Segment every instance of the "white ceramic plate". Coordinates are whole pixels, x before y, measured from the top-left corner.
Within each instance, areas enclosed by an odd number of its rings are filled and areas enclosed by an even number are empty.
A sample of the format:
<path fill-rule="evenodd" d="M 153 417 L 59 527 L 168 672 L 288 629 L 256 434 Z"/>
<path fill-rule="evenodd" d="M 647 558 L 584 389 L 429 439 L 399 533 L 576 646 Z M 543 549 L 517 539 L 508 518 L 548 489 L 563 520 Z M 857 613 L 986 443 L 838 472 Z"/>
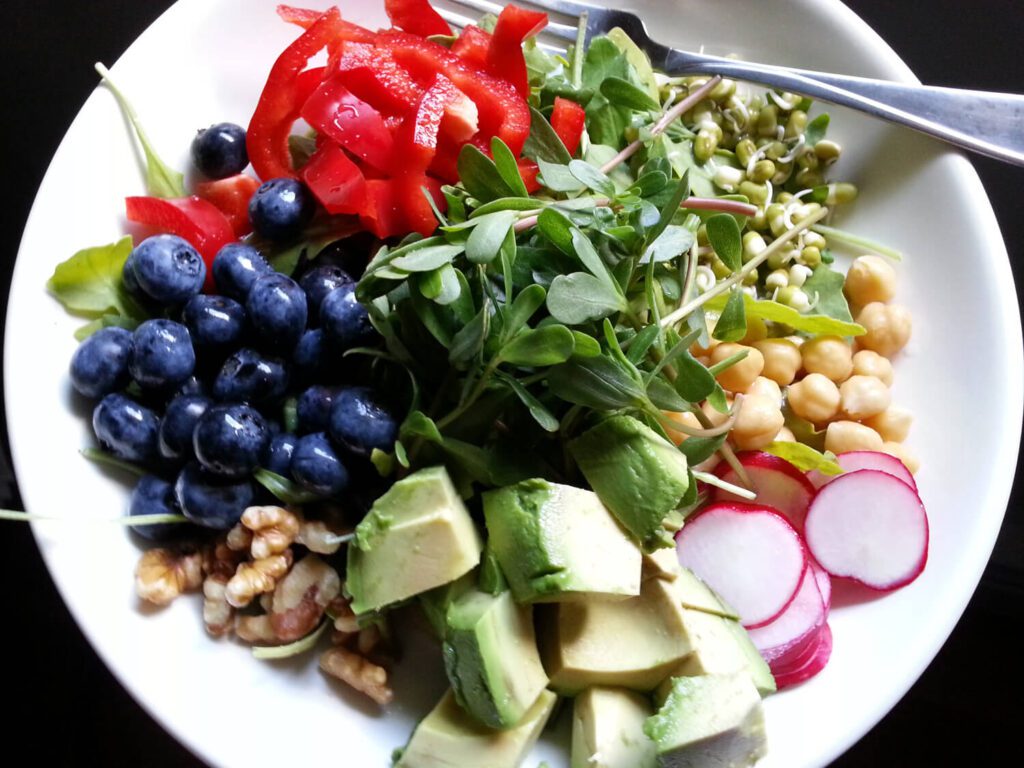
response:
<path fill-rule="evenodd" d="M 832 615 L 835 643 L 832 661 L 820 677 L 767 701 L 770 753 L 763 768 L 824 766 L 860 737 L 905 693 L 945 641 L 978 582 L 999 528 L 1012 480 L 1020 435 L 1022 382 L 1021 331 L 1011 275 L 997 223 L 977 177 L 965 158 L 919 136 L 834 108 L 831 134 L 846 150 L 835 175 L 858 183 L 862 197 L 840 215 L 842 225 L 904 250 L 899 299 L 914 311 L 915 337 L 897 365 L 896 400 L 918 414 L 910 443 L 923 462 L 918 480 L 932 519 L 930 565 L 914 585 L 881 599 L 837 606 Z M 397 703 L 381 716 L 319 673 L 314 656 L 286 664 L 255 661 L 241 644 L 212 641 L 202 629 L 198 599 L 183 599 L 164 611 L 144 610 L 133 596 L 132 571 L 139 552 L 120 528 L 101 525 L 37 524 L 35 529 L 42 552 L 64 599 L 102 658 L 148 711 L 206 761 L 221 766 L 313 765 L 334 759 L 361 766 L 382 766 L 444 687 L 439 659 L 400 668 Z M 56 263 L 84 246 L 111 242 L 123 233 L 123 197 L 142 193 L 142 181 L 126 128 L 109 91 L 93 93 L 70 128 L 43 182 L 26 228 L 15 271 L 8 315 L 4 378 L 11 443 L 22 495 L 29 511 L 86 518 L 116 517 L 125 509 L 126 487 L 77 455 L 90 441 L 88 417 L 72 400 L 66 371 L 79 321 L 67 316 L 43 288 Z M 181 0 L 131 46 L 113 70 L 163 154 L 183 168 L 195 129 L 223 119 L 246 124 L 270 64 L 297 31 L 276 20 L 273 0 Z M 913 75 L 892 50 L 849 10 L 834 0 L 631 0 L 663 42 L 769 62 L 910 81 Z M 373 27 L 384 23 L 381 0 L 343 0 L 346 16 Z M 526 764 L 568 765 L 561 738 L 547 737 Z M 968 365 L 955 363 L 966 349 L 975 350 Z M 67 190 L 78 190 L 69 206 Z"/>

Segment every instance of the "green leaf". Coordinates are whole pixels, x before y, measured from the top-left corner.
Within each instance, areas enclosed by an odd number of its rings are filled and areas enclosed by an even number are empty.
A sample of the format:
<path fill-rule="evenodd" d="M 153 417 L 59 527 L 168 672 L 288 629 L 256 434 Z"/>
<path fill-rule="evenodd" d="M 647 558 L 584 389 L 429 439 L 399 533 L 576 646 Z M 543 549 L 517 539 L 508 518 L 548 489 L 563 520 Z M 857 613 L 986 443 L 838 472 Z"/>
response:
<path fill-rule="evenodd" d="M 474 220 L 495 212 L 509 210 L 520 211 L 535 210 L 538 206 L 538 201 L 531 198 L 513 197 L 504 197 L 487 203 L 480 206 L 473 211 L 469 218 L 470 221 Z"/>
<path fill-rule="evenodd" d="M 548 325 L 543 327 L 526 331 L 516 336 L 499 351 L 499 358 L 504 362 L 525 367 L 545 367 L 565 362 L 572 356 L 575 345 L 573 333 L 564 325 Z"/>
<path fill-rule="evenodd" d="M 370 462 L 376 470 L 379 476 L 383 478 L 389 477 L 395 471 L 396 456 L 386 452 L 378 448 L 373 448 L 369 458 Z"/>
<path fill-rule="evenodd" d="M 484 305 L 474 318 L 465 326 L 456 333 L 452 341 L 449 353 L 449 361 L 453 363 L 466 363 L 473 359 L 482 349 L 488 333 L 490 314 L 490 300 L 485 300 Z"/>
<path fill-rule="evenodd" d="M 812 303 L 817 314 L 829 317 L 851 324 L 853 320 L 843 289 L 845 279 L 842 273 L 830 269 L 827 265 L 819 264 L 805 282 L 802 289 L 807 295 Z"/>
<path fill-rule="evenodd" d="M 252 477 L 278 499 L 288 505 L 300 505 L 307 504 L 320 498 L 316 494 L 306 490 L 289 479 L 263 468 L 257 468 Z"/>
<path fill-rule="evenodd" d="M 635 365 L 638 365 L 645 357 L 648 351 L 652 345 L 657 339 L 661 330 L 660 325 L 652 323 L 644 328 L 632 338 L 627 354 L 627 358 Z"/>
<path fill-rule="evenodd" d="M 601 347 L 598 341 L 588 334 L 574 330 L 573 333 L 575 341 L 573 357 L 580 358 L 598 357 L 601 353 Z"/>
<path fill-rule="evenodd" d="M 115 314 L 139 320 L 145 320 L 148 314 L 142 309 L 125 289 L 122 278 L 124 264 L 132 250 L 132 242 L 129 236 L 114 243 L 80 250 L 67 260 L 57 265 L 46 287 L 56 299 L 71 313 L 91 318 Z"/>
<path fill-rule="evenodd" d="M 557 164 L 566 164 L 571 160 L 571 156 L 549 122 L 540 111 L 535 108 L 531 107 L 531 130 L 523 149 L 523 155 L 538 161 L 544 161 Z"/>
<path fill-rule="evenodd" d="M 145 179 L 147 192 L 152 196 L 164 198 L 179 198 L 185 196 L 184 177 L 181 173 L 172 169 L 159 158 L 141 124 L 139 117 L 126 97 L 110 78 L 110 74 L 104 65 L 98 63 L 94 66 L 101 78 L 114 95 L 123 113 L 129 121 L 142 148 L 146 161 L 146 175 Z"/>
<path fill-rule="evenodd" d="M 478 224 L 472 230 L 465 247 L 466 257 L 472 262 L 478 264 L 486 264 L 491 262 L 497 257 L 505 239 L 518 218 L 516 211 L 499 211 L 475 220 Z"/>
<path fill-rule="evenodd" d="M 140 324 L 138 319 L 117 315 L 108 314 L 102 316 L 79 328 L 75 331 L 74 336 L 77 341 L 81 342 L 97 331 L 107 327 L 120 327 L 129 330 L 133 330 Z"/>
<path fill-rule="evenodd" d="M 458 274 L 451 264 L 445 264 L 433 274 L 439 275 L 440 286 L 440 290 L 433 300 L 437 303 L 443 306 L 447 306 L 458 300 L 461 295 L 462 289 Z"/>
<path fill-rule="evenodd" d="M 410 437 L 418 437 L 434 443 L 440 444 L 444 439 L 434 421 L 420 411 L 416 410 L 410 413 L 400 427 L 400 434 L 403 439 Z"/>
<path fill-rule="evenodd" d="M 432 245 L 415 249 L 402 256 L 392 259 L 389 266 L 394 269 L 400 269 L 407 272 L 429 272 L 451 263 L 454 258 L 467 250 L 467 245 L 459 244 L 455 245 L 445 244 L 441 245 Z"/>
<path fill-rule="evenodd" d="M 645 236 L 645 243 L 648 247 L 655 242 L 671 223 L 682 202 L 689 194 L 690 187 L 689 180 L 690 175 L 688 169 L 682 175 L 676 185 L 672 195 L 660 211 L 660 215 L 656 224 L 648 229 Z"/>
<path fill-rule="evenodd" d="M 503 335 L 505 339 L 511 338 L 526 324 L 544 303 L 546 295 L 545 287 L 535 284 L 531 284 L 523 289 L 506 309 L 503 330 Z"/>
<path fill-rule="evenodd" d="M 547 188 L 555 192 L 572 193 L 582 191 L 584 186 L 570 171 L 567 165 L 549 162 L 538 158 L 537 162 L 540 169 L 540 182 Z"/>
<path fill-rule="evenodd" d="M 568 168 L 573 177 L 585 186 L 608 197 L 613 197 L 617 194 L 615 186 L 610 178 L 599 169 L 582 160 L 574 159 L 568 164 Z"/>
<path fill-rule="evenodd" d="M 646 264 L 651 261 L 658 263 L 672 260 L 689 251 L 695 241 L 695 234 L 684 226 L 674 225 L 669 225 L 645 250 L 639 263 Z"/>
<path fill-rule="evenodd" d="M 822 113 L 809 122 L 804 131 L 805 144 L 812 147 L 820 141 L 825 138 L 828 126 L 830 121 L 830 117 L 828 113 Z"/>
<path fill-rule="evenodd" d="M 825 429 L 820 430 L 816 429 L 815 425 L 797 416 L 785 404 L 783 411 L 785 426 L 792 431 L 797 441 L 819 451 L 824 451 Z"/>
<path fill-rule="evenodd" d="M 510 149 L 499 137 L 495 136 L 491 141 L 492 156 L 497 170 L 503 182 L 519 197 L 528 198 L 529 194 L 518 168 L 517 159 Z"/>
<path fill-rule="evenodd" d="M 550 391 L 563 400 L 600 411 L 608 411 L 641 406 L 646 400 L 645 391 L 628 370 L 618 362 L 605 355 L 576 359 L 551 369 L 547 378 Z"/>
<path fill-rule="evenodd" d="M 80 448 L 80 454 L 85 458 L 98 464 L 119 469 L 137 477 L 143 477 L 148 471 L 145 467 L 118 458 L 104 450 L 93 447 Z"/>
<path fill-rule="evenodd" d="M 623 78 L 613 76 L 605 79 L 600 86 L 600 92 L 611 104 L 637 111 L 655 111 L 660 109 L 660 103 L 648 93 Z"/>
<path fill-rule="evenodd" d="M 611 274 L 607 266 L 591 241 L 582 231 L 574 227 L 571 234 L 573 249 L 576 255 L 585 267 L 596 277 L 621 294 L 618 283 Z"/>
<path fill-rule="evenodd" d="M 775 441 L 766 446 L 761 450 L 779 457 L 794 465 L 798 469 L 802 471 L 816 470 L 826 475 L 837 475 L 843 472 L 842 467 L 836 462 L 833 453 L 822 453 L 807 445 L 799 442 Z"/>
<path fill-rule="evenodd" d="M 552 316 L 560 322 L 570 325 L 576 325 L 603 318 L 626 308 L 626 302 L 619 292 L 606 281 L 583 272 L 576 272 L 569 275 L 557 275 L 552 282 L 546 300 L 547 307 Z"/>
<path fill-rule="evenodd" d="M 663 171 L 645 171 L 642 175 L 638 177 L 633 187 L 641 198 L 650 198 L 664 191 L 668 184 L 668 177 Z"/>
<path fill-rule="evenodd" d="M 728 299 L 712 334 L 715 339 L 725 342 L 737 342 L 747 334 L 747 326 L 743 293 L 738 286 L 729 293 Z"/>
<path fill-rule="evenodd" d="M 723 445 L 726 438 L 725 434 L 714 437 L 690 437 L 685 440 L 679 445 L 679 450 L 686 456 L 690 466 L 694 466 L 708 459 Z"/>
<path fill-rule="evenodd" d="M 462 184 L 473 197 L 485 203 L 494 200 L 506 197 L 514 197 L 518 194 L 505 183 L 494 162 L 478 148 L 471 144 L 465 144 L 460 151 L 457 164 L 459 176 Z"/>
<path fill-rule="evenodd" d="M 725 414 L 729 413 L 729 404 L 723 388 L 715 380 L 713 390 L 707 397 L 707 401 L 714 409 L 720 413 Z"/>
<path fill-rule="evenodd" d="M 575 254 L 575 249 L 573 245 L 573 225 L 566 215 L 554 208 L 547 207 L 539 214 L 537 227 L 541 234 L 562 252 L 571 256 Z"/>
<path fill-rule="evenodd" d="M 709 397 L 716 389 L 716 381 L 708 369 L 693 357 L 688 348 L 689 344 L 680 352 L 674 364 L 678 375 L 675 383 L 676 391 L 686 400 L 691 403 L 700 402 Z"/>
<path fill-rule="evenodd" d="M 610 77 L 627 78 L 629 74 L 629 65 L 626 57 L 613 42 L 606 37 L 598 37 L 592 40 L 588 48 L 583 62 L 582 83 L 584 87 L 597 90 L 606 79 Z"/>
<path fill-rule="evenodd" d="M 727 267 L 734 272 L 742 268 L 742 238 L 739 226 L 734 217 L 729 214 L 720 213 L 710 217 L 705 223 L 708 239 L 715 252 Z"/>
<path fill-rule="evenodd" d="M 865 328 L 855 323 L 842 321 L 822 314 L 814 314 L 804 315 L 789 306 L 770 300 L 756 300 L 744 293 L 745 312 L 748 318 L 754 317 L 790 326 L 796 331 L 817 335 L 859 336 L 865 333 Z M 705 306 L 708 310 L 723 311 L 727 298 L 723 295 L 709 300 Z"/>
<path fill-rule="evenodd" d="M 659 99 L 659 89 L 649 57 L 629 36 L 622 28 L 615 27 L 606 34 L 607 38 L 612 41 L 623 54 L 635 72 L 639 83 L 643 85 L 652 99 Z"/>
<path fill-rule="evenodd" d="M 655 377 L 648 382 L 646 390 L 648 398 L 658 409 L 669 411 L 678 412 L 687 410 L 690 404 L 679 395 L 676 389 L 663 379 Z"/>
<path fill-rule="evenodd" d="M 558 420 L 535 396 L 531 394 L 523 384 L 514 377 L 499 373 L 497 378 L 512 391 L 527 409 L 536 422 L 547 432 L 557 432 L 560 425 Z"/>

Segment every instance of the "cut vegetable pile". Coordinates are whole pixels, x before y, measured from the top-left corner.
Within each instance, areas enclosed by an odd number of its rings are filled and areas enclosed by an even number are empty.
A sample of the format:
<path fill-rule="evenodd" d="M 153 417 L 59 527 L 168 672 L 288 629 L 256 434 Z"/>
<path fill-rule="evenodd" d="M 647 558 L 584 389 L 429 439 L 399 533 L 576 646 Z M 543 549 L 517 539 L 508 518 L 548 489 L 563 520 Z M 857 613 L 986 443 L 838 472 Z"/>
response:
<path fill-rule="evenodd" d="M 191 189 L 156 154 L 130 105 L 101 68 L 145 149 L 147 195 L 126 198 L 127 219 L 147 227 L 147 237 L 84 250 L 57 267 L 48 287 L 70 312 L 89 318 L 71 366 L 71 383 L 92 403 L 97 448 L 82 453 L 141 475 L 131 495 L 129 525 L 157 545 L 145 552 L 135 576 L 139 597 L 159 605 L 201 588 L 207 631 L 249 643 L 259 658 L 284 658 L 323 646 L 320 667 L 383 706 L 393 699 L 388 676 L 406 633 L 431 630 L 451 687 L 395 756 L 396 766 L 519 766 L 526 758 L 561 698 L 573 699 L 572 766 L 752 766 L 767 750 L 761 697 L 818 675 L 830 658 L 832 578 L 884 592 L 912 583 L 928 560 L 928 523 L 905 442 L 911 415 L 891 402 L 892 363 L 910 337 L 910 314 L 896 303 L 891 250 L 823 223 L 858 190 L 825 177 L 841 152 L 807 99 L 714 78 L 664 76 L 618 28 L 556 55 L 536 44 L 547 15 L 514 6 L 455 31 L 423 0 L 384 0 L 393 28 L 371 31 L 329 11 L 279 6 L 279 16 L 302 30 L 274 63 L 247 128 L 217 123 L 193 139 L 192 158 L 204 180 Z M 841 272 L 829 243 L 863 254 Z"/>

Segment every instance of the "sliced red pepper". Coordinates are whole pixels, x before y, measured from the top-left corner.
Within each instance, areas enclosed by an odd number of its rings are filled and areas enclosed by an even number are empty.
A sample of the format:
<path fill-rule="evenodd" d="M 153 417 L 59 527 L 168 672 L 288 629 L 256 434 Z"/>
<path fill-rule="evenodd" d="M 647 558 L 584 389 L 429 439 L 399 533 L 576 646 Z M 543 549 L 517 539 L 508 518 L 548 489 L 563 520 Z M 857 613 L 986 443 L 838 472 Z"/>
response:
<path fill-rule="evenodd" d="M 327 211 L 333 214 L 347 214 L 358 213 L 363 210 L 366 204 L 366 180 L 361 170 L 346 154 L 344 150 L 335 144 L 327 142 L 316 151 L 302 171 L 303 180 Z"/>
<path fill-rule="evenodd" d="M 283 51 L 272 67 L 247 131 L 247 151 L 254 170 L 261 179 L 296 176 L 288 146 L 288 139 L 293 125 L 305 100 L 298 86 L 300 75 L 310 59 L 341 36 L 341 19 L 337 8 L 332 8 L 316 19 L 304 33 Z"/>
<path fill-rule="evenodd" d="M 556 96 L 554 103 L 554 108 L 551 118 L 551 123 L 554 130 L 571 155 L 575 154 L 579 146 L 585 123 L 585 109 L 576 102 Z"/>
<path fill-rule="evenodd" d="M 324 81 L 312 94 L 301 109 L 301 116 L 316 130 L 332 139 L 343 147 L 380 170 L 389 171 L 398 158 L 393 157 L 394 143 L 392 135 L 380 113 L 371 106 L 351 93 L 336 75 Z"/>
<path fill-rule="evenodd" d="M 528 10 L 509 4 L 500 12 L 487 55 L 487 68 L 490 73 L 511 82 L 518 92 L 526 99 L 529 95 L 528 73 L 522 48 L 523 41 L 542 30 L 548 23 L 547 13 Z"/>
<path fill-rule="evenodd" d="M 533 194 L 542 188 L 538 178 L 540 172 L 539 165 L 533 160 L 524 157 L 519 159 L 518 164 L 519 173 L 529 194 Z"/>
<path fill-rule="evenodd" d="M 361 224 L 378 237 L 384 239 L 416 232 L 428 237 L 436 230 L 438 223 L 431 207 L 423 192 L 425 186 L 439 208 L 444 211 L 445 201 L 440 189 L 442 183 L 424 174 L 410 173 L 390 179 L 366 181 L 366 208 L 360 215 Z"/>
<path fill-rule="evenodd" d="M 241 174 L 223 179 L 196 183 L 196 195 L 212 204 L 223 213 L 231 225 L 236 238 L 242 238 L 251 232 L 252 228 L 248 213 L 248 205 L 253 194 L 259 186 L 259 182 L 253 177 Z"/>
<path fill-rule="evenodd" d="M 405 115 L 419 102 L 425 90 L 405 69 L 398 65 L 388 51 L 376 48 L 371 45 L 353 43 L 346 46 L 337 66 L 338 77 L 352 93 L 384 113 L 395 115 Z"/>
<path fill-rule="evenodd" d="M 491 34 L 474 25 L 466 26 L 451 48 L 452 52 L 467 62 L 483 69 L 487 68 L 487 54 L 492 38 Z"/>
<path fill-rule="evenodd" d="M 397 149 L 410 170 L 425 171 L 432 161 L 437 151 L 438 139 L 442 121 L 449 105 L 455 102 L 462 95 L 448 78 L 440 73 L 431 87 L 425 91 L 418 104 L 405 120 L 399 131 Z"/>
<path fill-rule="evenodd" d="M 436 35 L 450 36 L 452 31 L 449 25 L 431 5 L 428 0 L 384 0 L 385 11 L 392 25 L 407 32 L 425 37 Z"/>
<path fill-rule="evenodd" d="M 278 5 L 276 10 L 279 17 L 287 23 L 294 24 L 304 29 L 309 29 L 318 18 L 323 15 L 325 11 L 294 7 L 286 5 Z M 343 39 L 347 41 L 371 43 L 376 37 L 376 33 L 348 21 L 341 20 L 339 27 Z"/>
<path fill-rule="evenodd" d="M 213 204 L 196 196 L 171 199 L 151 197 L 126 197 L 126 215 L 129 221 L 145 225 L 161 232 L 178 235 L 190 243 L 202 256 L 207 268 L 205 291 L 213 290 L 212 263 L 217 252 L 226 244 L 236 240 L 234 230 L 225 215 Z"/>

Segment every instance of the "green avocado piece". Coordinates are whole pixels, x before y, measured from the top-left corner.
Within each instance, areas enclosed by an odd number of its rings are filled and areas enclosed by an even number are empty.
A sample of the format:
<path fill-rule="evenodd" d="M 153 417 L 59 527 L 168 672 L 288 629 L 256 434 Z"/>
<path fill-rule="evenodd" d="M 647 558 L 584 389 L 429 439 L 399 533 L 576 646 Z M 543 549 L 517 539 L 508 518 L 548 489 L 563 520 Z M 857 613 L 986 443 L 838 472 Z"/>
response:
<path fill-rule="evenodd" d="M 673 545 L 673 537 L 664 525 L 666 518 L 680 506 L 689 486 L 688 468 L 685 455 L 676 447 L 635 418 L 619 415 L 605 420 L 570 443 L 570 450 L 586 480 L 606 506 L 639 541 L 646 551 Z"/>
<path fill-rule="evenodd" d="M 643 578 L 657 578 L 670 583 L 684 608 L 697 610 L 735 620 L 739 619 L 738 614 L 690 570 L 681 566 L 675 548 L 670 549 L 659 549 L 643 555 Z"/>
<path fill-rule="evenodd" d="M 477 571 L 472 571 L 457 579 L 420 595 L 417 599 L 422 610 L 436 637 L 443 641 L 447 629 L 446 618 L 449 606 L 457 599 L 475 586 L 477 579 Z"/>
<path fill-rule="evenodd" d="M 465 593 L 449 606 L 446 618 L 447 629 L 443 649 L 446 671 L 459 704 L 481 723 L 493 728 L 505 729 L 516 726 L 547 684 L 548 680 L 539 656 L 534 630 L 531 607 L 517 605 L 508 591 L 495 596 L 474 589 Z"/>
<path fill-rule="evenodd" d="M 646 697 L 624 688 L 599 686 L 586 689 L 576 697 L 574 704 L 572 733 L 571 768 L 656 768 L 656 744 L 643 732 L 644 723 L 653 713 L 653 708 Z"/>
<path fill-rule="evenodd" d="M 646 721 L 643 732 L 656 743 L 659 767 L 664 768 L 704 768 L 710 766 L 725 768 L 745 768 L 753 765 L 767 752 L 763 708 L 760 696 L 748 676 L 742 673 L 673 678 L 664 703 L 656 714 Z"/>
<path fill-rule="evenodd" d="M 554 707 L 558 696 L 544 689 L 516 727 L 508 730 L 493 730 L 476 721 L 458 705 L 453 693 L 450 689 L 437 705 L 417 726 L 408 744 L 395 764 L 395 768 L 465 768 L 470 765 L 491 768 L 517 768 L 536 742 Z"/>
<path fill-rule="evenodd" d="M 443 466 L 421 470 L 397 482 L 374 503 L 369 513 L 357 526 L 354 539 L 348 547 L 346 588 L 353 598 L 352 607 L 357 614 L 376 610 L 453 581 L 473 569 L 479 563 L 482 541 L 469 514 Z"/>
<path fill-rule="evenodd" d="M 640 594 L 641 554 L 635 543 L 593 492 L 540 479 L 532 479 L 483 494 L 483 506 L 489 544 L 516 600 L 520 602 L 545 602 L 583 599 L 596 594 L 620 598 Z"/>

